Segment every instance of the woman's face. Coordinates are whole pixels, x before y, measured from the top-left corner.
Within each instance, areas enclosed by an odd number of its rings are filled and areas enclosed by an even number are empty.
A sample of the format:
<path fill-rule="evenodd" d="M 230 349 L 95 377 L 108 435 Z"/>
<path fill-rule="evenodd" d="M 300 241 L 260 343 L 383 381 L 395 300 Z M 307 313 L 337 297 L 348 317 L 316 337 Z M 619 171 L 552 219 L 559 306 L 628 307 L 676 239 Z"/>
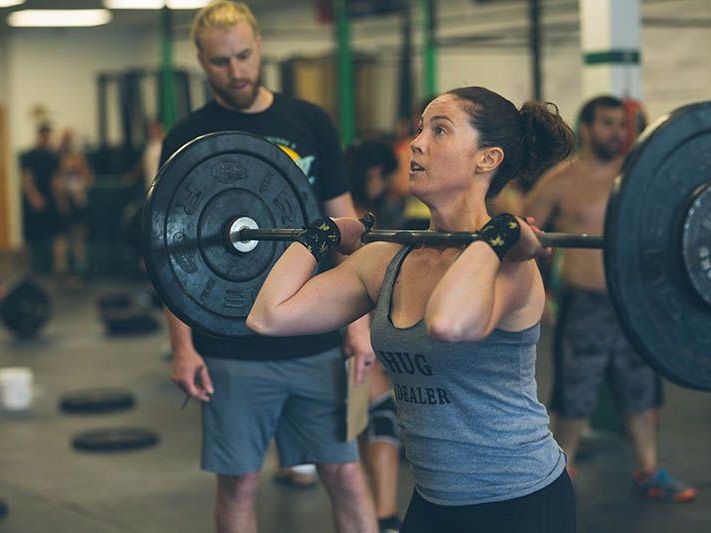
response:
<path fill-rule="evenodd" d="M 429 104 L 423 114 L 415 137 L 411 143 L 411 156 L 409 173 L 410 191 L 422 199 L 445 193 L 468 189 L 475 177 L 476 157 L 478 150 L 477 133 L 470 123 L 470 117 L 463 108 L 461 101 L 454 95 L 444 94 Z"/>

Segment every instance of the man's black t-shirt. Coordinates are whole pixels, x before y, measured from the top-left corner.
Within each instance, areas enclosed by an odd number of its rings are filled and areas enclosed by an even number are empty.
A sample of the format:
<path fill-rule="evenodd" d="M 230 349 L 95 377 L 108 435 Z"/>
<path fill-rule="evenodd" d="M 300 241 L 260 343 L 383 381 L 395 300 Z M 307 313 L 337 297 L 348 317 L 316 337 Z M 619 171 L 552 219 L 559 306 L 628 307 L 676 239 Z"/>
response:
<path fill-rule="evenodd" d="M 60 231 L 61 220 L 57 210 L 52 192 L 52 179 L 59 167 L 59 156 L 55 151 L 44 147 L 37 147 L 20 154 L 20 167 L 23 172 L 29 172 L 32 176 L 35 186 L 46 202 L 45 208 L 39 211 L 32 206 L 27 196 L 27 191 L 23 195 L 24 237 L 28 243 L 38 242 L 56 235 Z"/>
<path fill-rule="evenodd" d="M 37 147 L 20 154 L 20 165 L 22 170 L 29 170 L 32 174 L 36 188 L 44 196 L 47 201 L 51 201 L 51 182 L 53 177 L 59 166 L 59 157 L 55 152 L 47 148 L 41 148 Z"/>
<path fill-rule="evenodd" d="M 238 130 L 258 135 L 279 146 L 294 160 L 307 177 L 321 203 L 341 195 L 349 191 L 347 173 L 340 149 L 337 131 L 326 113 L 316 105 L 275 93 L 272 105 L 261 113 L 242 113 L 229 110 L 212 101 L 194 112 L 173 127 L 163 143 L 161 155 L 161 165 L 178 149 L 198 136 L 213 132 Z M 316 354 L 340 345 L 340 333 L 334 332 L 325 334 L 293 337 L 268 337 L 253 335 L 233 339 L 217 338 L 193 330 L 193 341 L 196 349 L 202 356 L 255 360 L 267 360 L 284 359 Z"/>

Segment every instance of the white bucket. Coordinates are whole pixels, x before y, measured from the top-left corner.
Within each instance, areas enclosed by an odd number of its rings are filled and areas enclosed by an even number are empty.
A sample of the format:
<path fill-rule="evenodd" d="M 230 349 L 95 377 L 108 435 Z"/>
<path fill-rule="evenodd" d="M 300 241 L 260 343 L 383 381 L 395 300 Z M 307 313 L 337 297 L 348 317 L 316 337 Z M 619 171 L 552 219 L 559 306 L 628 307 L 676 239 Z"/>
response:
<path fill-rule="evenodd" d="M 31 369 L 27 367 L 6 367 L 0 369 L 0 404 L 5 411 L 20 411 L 29 409 L 31 407 L 33 394 L 33 373 Z"/>

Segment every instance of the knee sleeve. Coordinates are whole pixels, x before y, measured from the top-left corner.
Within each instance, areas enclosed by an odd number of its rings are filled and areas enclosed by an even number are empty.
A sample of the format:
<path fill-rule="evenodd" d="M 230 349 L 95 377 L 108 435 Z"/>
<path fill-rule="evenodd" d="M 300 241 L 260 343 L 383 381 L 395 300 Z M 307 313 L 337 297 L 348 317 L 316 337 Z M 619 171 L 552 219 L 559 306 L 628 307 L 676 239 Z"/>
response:
<path fill-rule="evenodd" d="M 369 442 L 387 442 L 397 447 L 401 446 L 400 432 L 397 424 L 396 413 L 396 405 L 390 393 L 376 399 L 369 405 L 369 420 L 367 428 L 367 437 Z"/>

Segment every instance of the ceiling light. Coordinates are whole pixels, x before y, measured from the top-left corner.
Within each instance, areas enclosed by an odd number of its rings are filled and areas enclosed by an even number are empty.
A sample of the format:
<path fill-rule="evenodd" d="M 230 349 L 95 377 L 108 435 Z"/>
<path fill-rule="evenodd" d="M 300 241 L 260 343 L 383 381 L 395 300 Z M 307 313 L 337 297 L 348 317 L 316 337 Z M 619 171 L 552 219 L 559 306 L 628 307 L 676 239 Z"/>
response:
<path fill-rule="evenodd" d="M 166 0 L 166 6 L 172 9 L 198 9 L 203 7 L 208 4 L 209 0 Z"/>
<path fill-rule="evenodd" d="M 10 7 L 19 5 L 25 2 L 27 0 L 0 0 L 0 8 Z"/>
<path fill-rule="evenodd" d="M 105 8 L 112 9 L 160 9 L 164 7 L 177 10 L 182 9 L 198 9 L 203 7 L 209 3 L 209 0 L 104 0 L 103 3 Z"/>
<path fill-rule="evenodd" d="M 165 0 L 103 0 L 104 7 L 111 9 L 161 9 L 165 4 Z"/>
<path fill-rule="evenodd" d="M 69 10 L 22 10 L 13 12 L 8 15 L 7 20 L 8 25 L 15 27 L 78 27 L 97 26 L 106 24 L 111 20 L 112 16 L 110 11 L 103 9 L 73 9 Z"/>

